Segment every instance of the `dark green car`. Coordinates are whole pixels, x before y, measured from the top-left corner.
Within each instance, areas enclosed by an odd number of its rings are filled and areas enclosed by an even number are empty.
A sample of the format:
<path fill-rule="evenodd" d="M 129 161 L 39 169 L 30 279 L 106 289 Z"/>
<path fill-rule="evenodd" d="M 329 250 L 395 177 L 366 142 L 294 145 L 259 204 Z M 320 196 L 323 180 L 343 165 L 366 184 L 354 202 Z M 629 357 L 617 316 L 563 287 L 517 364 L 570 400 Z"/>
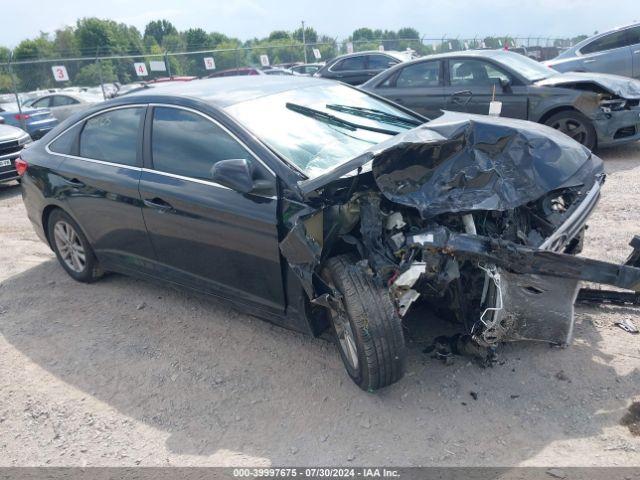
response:
<path fill-rule="evenodd" d="M 387 98 L 430 118 L 437 118 L 445 110 L 488 115 L 491 99 L 501 102 L 500 116 L 534 121 L 556 128 L 591 149 L 598 147 L 630 142 L 640 139 L 640 81 L 624 77 L 597 73 L 560 73 L 523 55 L 503 50 L 477 50 L 429 56 L 395 66 L 381 73 L 360 87 L 366 90 Z"/>

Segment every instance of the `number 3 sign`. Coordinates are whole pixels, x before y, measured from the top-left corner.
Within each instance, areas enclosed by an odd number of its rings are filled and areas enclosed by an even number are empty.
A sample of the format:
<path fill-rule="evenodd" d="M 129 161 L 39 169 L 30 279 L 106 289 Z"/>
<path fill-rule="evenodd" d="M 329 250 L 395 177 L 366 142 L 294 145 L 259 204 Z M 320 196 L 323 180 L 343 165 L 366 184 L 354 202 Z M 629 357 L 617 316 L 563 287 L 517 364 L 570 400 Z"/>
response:
<path fill-rule="evenodd" d="M 137 76 L 147 76 L 148 74 L 146 66 L 146 63 L 134 63 L 134 66 Z"/>
<path fill-rule="evenodd" d="M 69 81 L 69 78 L 67 70 L 65 66 L 52 66 L 52 70 L 55 81 L 61 82 L 68 81 Z"/>

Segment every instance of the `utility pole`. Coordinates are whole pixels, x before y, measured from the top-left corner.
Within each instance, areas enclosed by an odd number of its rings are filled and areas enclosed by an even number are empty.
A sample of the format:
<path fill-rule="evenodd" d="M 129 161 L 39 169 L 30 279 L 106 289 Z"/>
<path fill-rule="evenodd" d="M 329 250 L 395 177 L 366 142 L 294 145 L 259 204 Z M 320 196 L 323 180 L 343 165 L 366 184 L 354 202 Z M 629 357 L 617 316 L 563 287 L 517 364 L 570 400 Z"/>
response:
<path fill-rule="evenodd" d="M 301 22 L 302 26 L 302 38 L 303 46 L 304 58 L 304 62 L 305 64 L 308 63 L 307 60 L 306 41 L 305 32 L 305 24 L 304 20 Z"/>

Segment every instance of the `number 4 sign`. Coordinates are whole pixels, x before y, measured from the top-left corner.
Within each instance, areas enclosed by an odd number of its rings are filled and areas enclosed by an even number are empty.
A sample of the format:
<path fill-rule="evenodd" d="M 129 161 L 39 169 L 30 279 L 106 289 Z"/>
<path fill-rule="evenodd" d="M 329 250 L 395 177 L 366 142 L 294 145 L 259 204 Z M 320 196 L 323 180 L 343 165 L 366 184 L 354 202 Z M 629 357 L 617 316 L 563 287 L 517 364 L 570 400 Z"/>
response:
<path fill-rule="evenodd" d="M 134 63 L 134 66 L 137 76 L 141 77 L 144 76 L 148 76 L 148 72 L 147 70 L 146 63 L 141 62 L 139 63 Z"/>
<path fill-rule="evenodd" d="M 52 66 L 52 70 L 55 81 L 61 82 L 68 81 L 69 81 L 69 78 L 67 70 L 65 66 Z"/>
<path fill-rule="evenodd" d="M 208 70 L 213 70 L 217 67 L 215 67 L 215 62 L 213 57 L 205 57 L 204 59 L 205 69 Z"/>

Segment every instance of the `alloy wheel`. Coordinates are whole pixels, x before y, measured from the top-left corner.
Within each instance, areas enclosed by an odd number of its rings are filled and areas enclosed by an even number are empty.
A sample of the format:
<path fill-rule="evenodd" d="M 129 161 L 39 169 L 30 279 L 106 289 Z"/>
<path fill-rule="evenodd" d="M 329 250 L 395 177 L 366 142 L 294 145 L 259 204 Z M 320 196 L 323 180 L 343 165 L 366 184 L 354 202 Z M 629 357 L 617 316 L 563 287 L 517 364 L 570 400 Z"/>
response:
<path fill-rule="evenodd" d="M 560 131 L 571 138 L 582 144 L 584 144 L 587 138 L 588 133 L 585 125 L 581 122 L 573 118 L 560 118 L 551 124 L 551 127 Z"/>
<path fill-rule="evenodd" d="M 67 222 L 60 220 L 54 225 L 54 240 L 58 251 L 62 259 L 68 268 L 75 272 L 81 273 L 85 268 L 86 264 L 86 253 L 82 244 L 80 238 L 74 228 Z"/>

